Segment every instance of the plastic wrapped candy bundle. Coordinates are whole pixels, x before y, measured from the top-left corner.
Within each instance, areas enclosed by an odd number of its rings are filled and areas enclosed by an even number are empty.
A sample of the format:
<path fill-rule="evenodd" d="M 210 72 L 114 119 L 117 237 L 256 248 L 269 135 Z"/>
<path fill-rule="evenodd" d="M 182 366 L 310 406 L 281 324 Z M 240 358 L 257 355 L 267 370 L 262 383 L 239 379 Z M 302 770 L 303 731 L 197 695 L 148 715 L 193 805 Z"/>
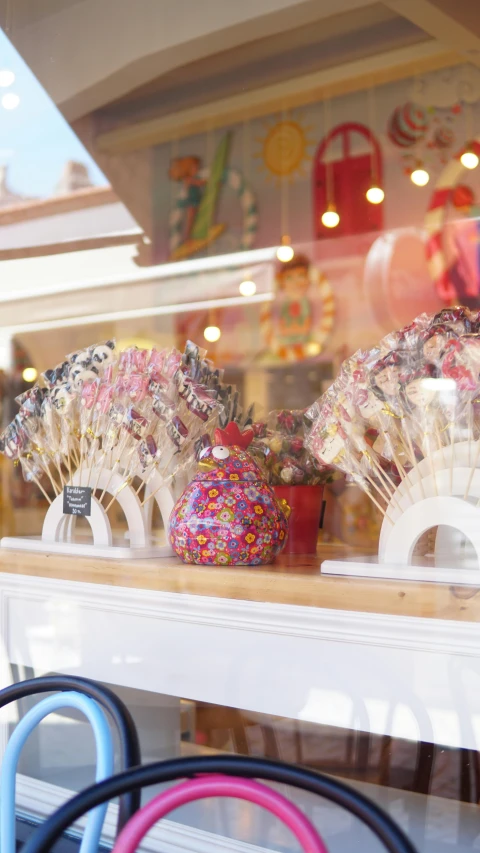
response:
<path fill-rule="evenodd" d="M 217 393 L 192 374 L 182 353 L 174 349 L 144 350 L 132 347 L 117 354 L 114 341 L 108 341 L 67 356 L 64 362 L 42 375 L 42 384 L 35 386 L 17 399 L 21 410 L 0 437 L 0 451 L 21 465 L 26 480 L 35 482 L 49 501 L 74 480 L 76 485 L 88 486 L 103 500 L 107 493 L 111 494 L 107 509 L 115 499 L 120 490 L 138 480 L 137 495 L 144 489 L 143 504 L 155 496 L 156 482 L 164 485 L 190 464 L 200 449 L 211 444 L 222 410 Z M 121 475 L 114 492 L 110 485 L 115 475 Z M 198 359 L 205 360 L 206 352 L 197 349 Z"/>
<path fill-rule="evenodd" d="M 197 382 L 208 390 L 220 404 L 219 425 L 223 428 L 230 422 L 236 422 L 241 430 L 251 425 L 253 420 L 254 405 L 252 405 L 244 412 L 241 404 L 239 391 L 234 386 L 223 381 L 223 371 L 217 368 L 206 357 L 206 352 L 188 340 L 182 357 L 182 365 L 187 375 L 193 382 Z"/>
<path fill-rule="evenodd" d="M 282 410 L 269 413 L 266 423 L 253 423 L 255 438 L 249 450 L 262 466 L 271 485 L 316 485 L 330 482 L 336 474 L 335 468 L 318 462 L 305 446 L 304 435 L 306 424 L 304 410 Z"/>
<path fill-rule="evenodd" d="M 359 351 L 343 363 L 338 378 L 328 390 L 306 413 L 311 425 L 306 441 L 307 447 L 321 464 L 333 465 L 362 487 L 388 519 L 388 508 L 395 508 L 400 484 L 405 483 L 404 492 L 414 504 L 413 485 L 423 490 L 423 479 L 427 470 L 432 481 L 434 494 L 454 494 L 454 467 L 467 466 L 469 473 L 462 497 L 468 498 L 480 453 L 480 314 L 459 306 L 443 310 L 435 315 L 420 315 L 408 326 L 387 336 L 369 351 Z"/>

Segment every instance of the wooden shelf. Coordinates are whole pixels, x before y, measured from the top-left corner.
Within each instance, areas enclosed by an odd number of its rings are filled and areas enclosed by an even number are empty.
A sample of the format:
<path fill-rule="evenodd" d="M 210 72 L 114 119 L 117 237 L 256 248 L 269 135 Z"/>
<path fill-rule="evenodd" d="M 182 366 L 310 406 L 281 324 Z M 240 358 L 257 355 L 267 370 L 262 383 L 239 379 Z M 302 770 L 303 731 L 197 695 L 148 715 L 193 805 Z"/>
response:
<path fill-rule="evenodd" d="M 352 552 L 344 546 L 321 544 L 316 556 L 300 556 L 280 559 L 272 565 L 263 568 L 187 566 L 174 557 L 155 559 L 117 561 L 18 551 L 0 550 L 0 573 L 15 574 L 127 588 L 189 594 L 227 599 L 307 606 L 331 609 L 476 622 L 480 620 L 480 587 L 451 586 L 444 584 L 375 580 L 322 576 L 320 565 L 326 559 L 344 558 Z"/>

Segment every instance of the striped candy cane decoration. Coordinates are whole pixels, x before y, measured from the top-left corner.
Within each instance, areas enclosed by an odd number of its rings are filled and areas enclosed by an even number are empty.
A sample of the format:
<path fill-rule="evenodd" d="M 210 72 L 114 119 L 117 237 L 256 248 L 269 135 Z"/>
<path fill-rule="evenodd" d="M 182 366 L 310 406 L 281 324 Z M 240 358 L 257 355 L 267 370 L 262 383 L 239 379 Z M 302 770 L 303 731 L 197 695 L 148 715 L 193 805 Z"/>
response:
<path fill-rule="evenodd" d="M 243 226 L 240 249 L 250 249 L 254 245 L 258 224 L 258 210 L 254 194 L 239 170 L 233 167 L 226 167 L 222 183 L 234 192 L 240 204 L 243 215 Z M 185 211 L 183 206 L 186 196 L 186 191 L 182 188 L 169 215 L 169 244 L 171 256 L 181 244 Z M 200 172 L 202 178 L 208 178 L 210 169 L 206 168 Z"/>
<path fill-rule="evenodd" d="M 453 190 L 465 170 L 460 160 L 467 148 L 465 147 L 448 163 L 437 181 L 428 209 L 425 219 L 425 226 L 428 235 L 426 245 L 426 252 L 429 270 L 439 296 L 448 304 L 454 303 L 457 298 L 455 290 L 450 280 L 443 244 L 443 230 L 445 222 L 447 205 Z M 476 138 L 468 147 L 480 157 L 480 138 Z"/>

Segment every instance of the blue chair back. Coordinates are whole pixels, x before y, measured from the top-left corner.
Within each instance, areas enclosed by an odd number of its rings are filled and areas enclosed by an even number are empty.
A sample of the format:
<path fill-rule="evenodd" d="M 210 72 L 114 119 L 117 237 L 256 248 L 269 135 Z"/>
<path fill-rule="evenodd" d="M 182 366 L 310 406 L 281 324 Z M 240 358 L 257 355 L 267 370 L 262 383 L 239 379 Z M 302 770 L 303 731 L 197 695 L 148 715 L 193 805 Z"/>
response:
<path fill-rule="evenodd" d="M 92 727 L 95 739 L 97 755 L 96 782 L 104 780 L 113 774 L 114 758 L 114 748 L 109 723 L 103 710 L 95 701 L 84 695 L 74 692 L 63 692 L 40 701 L 20 721 L 13 732 L 7 744 L 0 772 L 0 853 L 15 853 L 16 849 L 15 817 L 16 777 L 19 759 L 24 744 L 35 727 L 48 715 L 62 708 L 73 708 L 82 712 L 88 719 Z M 80 853 L 96 853 L 108 804 L 103 804 L 90 812 L 80 848 Z"/>

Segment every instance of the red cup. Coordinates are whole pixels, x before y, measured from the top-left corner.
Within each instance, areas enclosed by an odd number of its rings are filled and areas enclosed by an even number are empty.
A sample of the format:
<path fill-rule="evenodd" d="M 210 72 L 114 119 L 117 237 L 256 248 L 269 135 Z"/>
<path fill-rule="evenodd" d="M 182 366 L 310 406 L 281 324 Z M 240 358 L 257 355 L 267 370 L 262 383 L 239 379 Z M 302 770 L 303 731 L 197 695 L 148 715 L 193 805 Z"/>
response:
<path fill-rule="evenodd" d="M 316 553 L 317 542 L 323 503 L 324 485 L 276 485 L 272 487 L 279 501 L 285 499 L 291 509 L 291 514 L 289 520 L 289 533 L 286 545 L 282 554 L 312 554 Z"/>

